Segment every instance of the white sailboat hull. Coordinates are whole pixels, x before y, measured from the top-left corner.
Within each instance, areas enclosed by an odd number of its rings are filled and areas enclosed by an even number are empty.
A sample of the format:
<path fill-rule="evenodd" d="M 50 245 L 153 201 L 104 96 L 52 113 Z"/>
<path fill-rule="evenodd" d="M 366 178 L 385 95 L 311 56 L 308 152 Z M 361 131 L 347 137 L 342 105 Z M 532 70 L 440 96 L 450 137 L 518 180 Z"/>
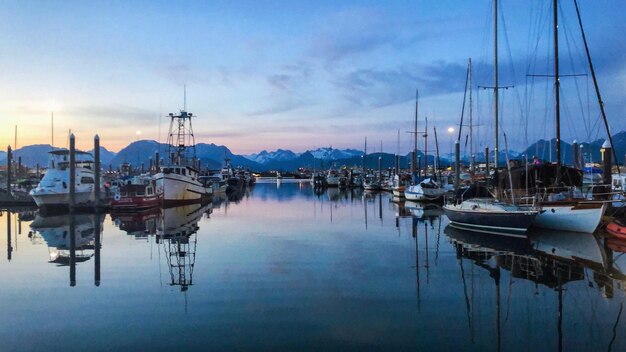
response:
<path fill-rule="evenodd" d="M 579 204 L 569 204 L 565 205 L 544 205 L 542 208 L 543 212 L 540 213 L 535 220 L 533 226 L 542 228 L 565 231 L 589 233 L 593 233 L 599 225 L 605 210 L 606 205 L 600 205 L 593 207 L 586 207 Z"/>
<path fill-rule="evenodd" d="M 414 185 L 416 186 L 411 186 L 405 189 L 404 193 L 404 197 L 408 200 L 413 201 L 432 201 L 440 199 L 444 196 L 446 190 L 442 188 L 424 188 L 419 185 Z"/>

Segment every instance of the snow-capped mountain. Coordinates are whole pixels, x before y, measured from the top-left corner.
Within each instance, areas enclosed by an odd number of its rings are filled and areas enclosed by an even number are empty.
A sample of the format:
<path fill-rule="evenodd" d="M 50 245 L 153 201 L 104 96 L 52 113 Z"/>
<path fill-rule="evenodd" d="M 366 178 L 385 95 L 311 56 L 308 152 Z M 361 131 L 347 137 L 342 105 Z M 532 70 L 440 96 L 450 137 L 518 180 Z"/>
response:
<path fill-rule="evenodd" d="M 267 163 L 271 161 L 289 161 L 297 158 L 299 155 L 289 150 L 278 149 L 278 150 L 270 152 L 264 150 L 259 153 L 252 154 L 248 155 L 243 155 L 248 159 L 254 161 L 258 163 L 263 164 Z"/>
<path fill-rule="evenodd" d="M 345 150 L 338 149 L 334 149 L 331 147 L 324 148 L 319 148 L 315 150 L 311 150 L 309 151 L 316 159 L 331 160 L 348 159 L 356 156 L 360 156 L 364 154 L 362 151 L 351 149 L 343 149 Z"/>

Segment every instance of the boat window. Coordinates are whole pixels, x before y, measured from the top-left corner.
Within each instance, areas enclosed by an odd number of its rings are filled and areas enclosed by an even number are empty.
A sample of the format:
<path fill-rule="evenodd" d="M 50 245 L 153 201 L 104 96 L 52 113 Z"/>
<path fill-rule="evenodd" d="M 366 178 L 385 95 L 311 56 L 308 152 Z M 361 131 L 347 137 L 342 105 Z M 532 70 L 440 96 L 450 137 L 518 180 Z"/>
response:
<path fill-rule="evenodd" d="M 83 184 L 94 184 L 94 179 L 90 177 L 81 177 L 80 183 Z"/>
<path fill-rule="evenodd" d="M 136 194 L 138 196 L 143 196 L 146 194 L 142 191 L 137 191 Z"/>
<path fill-rule="evenodd" d="M 148 195 L 152 195 L 153 193 L 153 188 L 151 187 L 147 187 L 146 190 L 146 194 Z"/>
<path fill-rule="evenodd" d="M 182 175 L 186 175 L 186 170 L 185 169 L 181 169 L 181 173 Z"/>
<path fill-rule="evenodd" d="M 180 174 L 180 169 L 179 168 L 175 168 L 175 172 L 176 174 Z"/>

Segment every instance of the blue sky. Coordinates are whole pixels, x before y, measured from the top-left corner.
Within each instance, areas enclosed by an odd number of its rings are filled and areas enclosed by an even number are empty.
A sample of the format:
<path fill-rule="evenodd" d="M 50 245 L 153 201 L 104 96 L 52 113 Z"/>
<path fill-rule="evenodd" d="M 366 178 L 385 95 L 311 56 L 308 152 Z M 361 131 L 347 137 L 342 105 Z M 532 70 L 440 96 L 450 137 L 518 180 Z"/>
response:
<path fill-rule="evenodd" d="M 94 133 L 99 133 L 104 145 L 116 150 L 139 138 L 164 139 L 168 124 L 164 117 L 159 129 L 159 116 L 183 108 L 183 84 L 187 85 L 188 110 L 197 115 L 194 126 L 197 141 L 226 145 L 238 154 L 285 147 L 297 151 L 323 146 L 361 148 L 366 135 L 371 149 L 395 152 L 397 130 L 401 130 L 401 153 L 410 150 L 409 134 L 404 133 L 412 127 L 415 89 L 420 88 L 420 126 L 427 115 L 430 127 L 437 125 L 442 150 L 450 149 L 447 127 L 458 124 L 468 56 L 473 58 L 475 85 L 492 85 L 493 41 L 492 24 L 493 0 L 468 1 L 188 1 L 4 1 L 0 15 L 1 122 L 0 145 L 13 144 L 13 125 L 19 125 L 18 145 L 50 142 L 50 108 L 55 110 L 55 145 L 64 146 L 68 129 L 75 131 L 81 146 L 86 147 Z M 530 85 L 525 73 L 551 73 L 550 2 L 546 0 L 516 1 L 501 1 L 500 52 L 501 85 L 516 85 L 502 94 L 503 128 L 513 149 L 524 144 L 525 140 L 553 137 L 552 83 L 540 78 Z M 626 102 L 626 46 L 624 42 L 626 2 L 580 0 L 586 29 L 611 125 L 614 131 L 626 129 L 623 113 Z M 605 137 L 597 122 L 599 114 L 590 77 L 563 78 L 563 139 L 587 140 Z M 572 1 L 561 1 L 561 73 L 588 73 Z M 491 93 L 474 89 L 475 121 L 480 124 L 475 141 L 477 149 L 491 144 Z"/>

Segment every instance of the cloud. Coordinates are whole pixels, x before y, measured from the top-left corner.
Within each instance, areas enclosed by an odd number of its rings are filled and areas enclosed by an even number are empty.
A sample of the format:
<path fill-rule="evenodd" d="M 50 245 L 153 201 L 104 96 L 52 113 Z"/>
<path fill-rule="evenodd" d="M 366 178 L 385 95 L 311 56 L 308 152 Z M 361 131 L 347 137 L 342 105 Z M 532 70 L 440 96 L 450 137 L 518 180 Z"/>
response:
<path fill-rule="evenodd" d="M 370 68 L 353 70 L 333 81 L 334 86 L 339 89 L 347 100 L 355 104 L 377 108 L 405 102 L 415 98 L 415 89 L 420 89 L 420 95 L 427 96 L 451 93 L 464 90 L 466 66 L 459 63 L 448 63 L 440 61 L 430 64 L 405 64 L 389 69 L 376 69 Z"/>
<path fill-rule="evenodd" d="M 398 35 L 394 33 L 384 11 L 374 8 L 357 7 L 337 12 L 325 19 L 320 25 L 320 30 L 309 38 L 307 54 L 328 64 L 358 54 L 366 53 L 393 42 L 397 39 Z"/>
<path fill-rule="evenodd" d="M 141 123 L 154 122 L 158 115 L 153 111 L 135 107 L 117 104 L 119 105 L 101 106 L 96 105 L 88 106 L 69 106 L 64 109 L 64 113 L 82 118 L 85 117 L 90 117 L 100 119 L 106 119 L 107 122 L 114 121 L 117 123 L 124 123 L 128 124 L 128 121 L 132 121 L 135 123 Z"/>

